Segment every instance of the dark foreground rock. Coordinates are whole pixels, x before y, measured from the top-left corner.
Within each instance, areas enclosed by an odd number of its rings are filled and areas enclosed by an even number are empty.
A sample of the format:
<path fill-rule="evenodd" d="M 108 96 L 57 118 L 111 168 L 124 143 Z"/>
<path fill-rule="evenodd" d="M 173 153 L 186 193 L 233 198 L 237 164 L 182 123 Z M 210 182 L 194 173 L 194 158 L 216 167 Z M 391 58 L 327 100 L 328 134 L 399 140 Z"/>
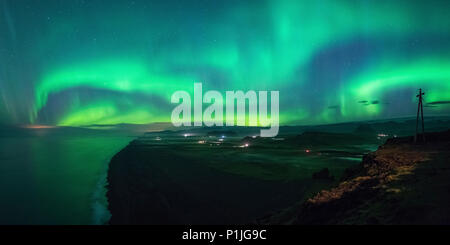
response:
<path fill-rule="evenodd" d="M 312 177 L 314 178 L 312 179 L 319 179 L 330 180 L 334 180 L 334 178 L 330 173 L 328 168 L 325 168 L 317 172 L 313 173 Z"/>
<path fill-rule="evenodd" d="M 329 190 L 323 190 L 309 199 L 283 211 L 260 219 L 258 223 L 269 224 L 446 224 L 450 224 L 450 131 L 426 134 L 426 143 L 414 143 L 413 137 L 395 138 L 390 139 L 376 151 L 365 156 L 361 164 L 353 168 L 347 170 L 341 182 L 335 187 Z"/>
<path fill-rule="evenodd" d="M 165 138 L 154 140 L 144 137 L 132 142 L 124 149 L 113 157 L 109 165 L 107 195 L 111 215 L 110 224 L 245 224 L 252 223 L 263 214 L 282 209 L 294 204 L 308 187 L 308 183 L 297 180 L 266 180 L 224 172 L 203 164 L 205 154 L 205 150 L 211 151 L 211 147 L 204 147 L 196 142 L 178 144 L 175 139 L 170 145 L 164 142 Z M 227 163 L 231 159 L 224 159 L 217 155 L 221 162 Z"/>

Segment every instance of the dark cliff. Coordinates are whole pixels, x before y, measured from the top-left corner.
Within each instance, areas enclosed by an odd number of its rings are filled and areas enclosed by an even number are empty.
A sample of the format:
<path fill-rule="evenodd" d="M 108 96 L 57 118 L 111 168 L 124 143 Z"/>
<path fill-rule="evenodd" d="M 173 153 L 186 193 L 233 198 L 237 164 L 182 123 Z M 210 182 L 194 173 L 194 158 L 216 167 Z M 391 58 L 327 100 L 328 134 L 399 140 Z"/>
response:
<path fill-rule="evenodd" d="M 394 138 L 390 139 L 376 151 L 365 156 L 358 166 L 347 169 L 339 184 L 334 188 L 322 191 L 307 200 L 287 209 L 260 219 L 257 223 L 268 224 L 450 224 L 450 131 L 426 134 L 426 142 L 414 143 L 413 137 Z"/>

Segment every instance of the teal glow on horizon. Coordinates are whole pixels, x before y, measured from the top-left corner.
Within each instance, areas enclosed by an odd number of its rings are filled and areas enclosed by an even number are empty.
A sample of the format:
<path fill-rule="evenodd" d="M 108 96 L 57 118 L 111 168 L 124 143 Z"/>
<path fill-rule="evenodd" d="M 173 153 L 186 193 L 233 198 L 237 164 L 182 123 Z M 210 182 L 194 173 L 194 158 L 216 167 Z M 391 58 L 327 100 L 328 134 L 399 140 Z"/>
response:
<path fill-rule="evenodd" d="M 444 0 L 420 1 L 352 1 L 348 0 L 298 1 L 281 0 L 263 1 L 111 1 L 107 4 L 98 0 L 87 1 L 77 0 L 21 1 L 3 0 L 0 5 L 0 62 L 5 65 L 0 67 L 0 123 L 25 124 L 33 123 L 70 126 L 100 124 L 169 122 L 171 113 L 170 95 L 177 90 L 191 91 L 194 82 L 202 82 L 206 90 L 280 90 L 280 124 L 318 124 L 408 116 L 415 114 L 415 93 L 418 88 L 424 88 L 426 102 L 444 102 L 425 109 L 427 115 L 450 115 L 450 18 L 448 14 L 450 3 Z"/>

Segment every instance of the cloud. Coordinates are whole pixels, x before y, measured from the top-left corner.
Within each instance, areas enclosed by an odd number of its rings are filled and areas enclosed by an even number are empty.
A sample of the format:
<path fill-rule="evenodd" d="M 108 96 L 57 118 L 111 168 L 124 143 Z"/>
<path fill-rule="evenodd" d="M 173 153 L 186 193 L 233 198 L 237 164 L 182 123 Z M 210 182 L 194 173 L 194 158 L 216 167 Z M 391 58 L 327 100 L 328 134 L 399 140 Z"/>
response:
<path fill-rule="evenodd" d="M 437 105 L 446 104 L 450 104 L 450 101 L 434 101 L 436 102 L 432 102 L 426 103 L 429 105 Z"/>
<path fill-rule="evenodd" d="M 363 100 L 356 102 L 365 106 L 372 105 L 384 104 L 387 105 L 391 103 L 387 102 L 383 102 L 383 103 L 378 100 L 366 101 L 368 100 Z"/>

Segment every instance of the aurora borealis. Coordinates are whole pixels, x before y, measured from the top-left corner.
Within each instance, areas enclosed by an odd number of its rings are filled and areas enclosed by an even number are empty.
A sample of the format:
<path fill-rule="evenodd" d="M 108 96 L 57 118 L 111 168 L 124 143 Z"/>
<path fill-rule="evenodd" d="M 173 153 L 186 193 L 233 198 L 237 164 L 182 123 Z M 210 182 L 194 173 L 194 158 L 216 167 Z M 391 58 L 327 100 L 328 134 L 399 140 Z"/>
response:
<path fill-rule="evenodd" d="M 192 90 L 193 82 L 201 82 L 206 90 L 280 90 L 280 124 L 316 124 L 410 116 L 416 113 L 415 93 L 419 87 L 425 90 L 425 114 L 430 115 L 450 115 L 450 1 L 444 0 L 416 1 L 412 0 L 344 1 L 331 0 L 293 1 L 282 0 L 266 1 L 214 1 L 172 0 L 160 1 L 136 0 L 132 1 L 66 0 L 0 0 L 0 123 L 15 124 L 40 124 L 74 126 L 101 124 L 169 122 L 173 106 L 170 102 L 170 95 L 177 90 Z"/>

